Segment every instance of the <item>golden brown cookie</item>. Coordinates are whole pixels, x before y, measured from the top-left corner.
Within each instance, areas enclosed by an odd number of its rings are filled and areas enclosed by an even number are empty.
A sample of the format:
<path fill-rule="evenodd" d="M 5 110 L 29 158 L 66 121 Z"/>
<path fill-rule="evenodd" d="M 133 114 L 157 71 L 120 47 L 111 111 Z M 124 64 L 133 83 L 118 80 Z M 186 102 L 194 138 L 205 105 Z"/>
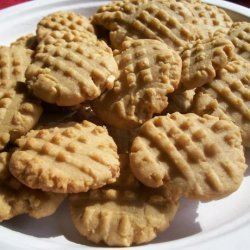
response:
<path fill-rule="evenodd" d="M 236 49 L 236 53 L 244 58 L 250 62 L 250 23 L 248 22 L 237 22 L 233 23 L 228 33 L 228 37 L 232 42 L 234 45 Z"/>
<path fill-rule="evenodd" d="M 228 63 L 223 69 L 218 72 L 218 75 L 215 80 L 204 86 L 198 90 L 194 98 L 194 101 L 192 107 L 192 111 L 200 115 L 207 114 L 213 115 L 226 120 L 231 120 L 237 125 L 241 128 L 241 132 L 244 146 L 250 147 L 250 75 L 250 63 L 239 57 L 238 58 Z"/>
<path fill-rule="evenodd" d="M 190 48 L 185 49 L 181 54 L 182 62 L 181 88 L 186 89 L 192 89 L 203 85 L 213 80 L 216 76 L 216 72 L 224 67 L 235 55 L 234 51 L 234 47 L 230 40 L 227 39 L 220 36 L 205 40 L 201 40 L 197 41 L 194 45 L 190 45 Z"/>
<path fill-rule="evenodd" d="M 243 178 L 244 173 L 247 167 L 245 161 L 240 132 L 240 129 L 230 121 L 220 120 L 216 117 L 207 115 L 200 117 L 195 114 L 190 113 L 184 115 L 177 112 L 169 115 L 156 117 L 143 124 L 139 131 L 139 135 L 134 140 L 131 148 L 130 159 L 130 166 L 135 176 L 146 185 L 153 187 L 157 187 L 164 186 L 174 194 L 183 195 L 189 198 L 206 201 L 221 198 L 237 190 Z"/>
<path fill-rule="evenodd" d="M 233 23 L 233 22 L 229 15 L 222 9 L 213 5 L 211 5 L 194 0 L 189 1 L 185 0 L 182 0 L 183 5 L 189 9 L 192 13 L 194 18 L 193 19 L 193 23 L 198 30 L 199 32 L 200 38 L 211 38 L 216 33 L 222 32 L 222 33 L 226 34 L 229 29 Z"/>
<path fill-rule="evenodd" d="M 29 98 L 23 90 L 19 90 L 18 86 L 14 89 L 10 89 L 8 90 L 0 88 L 0 150 L 4 148 L 9 141 L 13 142 L 22 135 L 26 134 L 30 130 L 33 128 L 38 121 L 42 113 L 42 108 L 39 101 Z"/>
<path fill-rule="evenodd" d="M 0 221 L 7 220 L 21 214 L 28 214 L 32 217 L 36 218 L 40 218 L 48 216 L 54 213 L 64 199 L 64 195 L 59 194 L 47 193 L 38 190 L 34 190 L 27 187 L 22 184 L 12 176 L 9 172 L 8 168 L 8 164 L 11 154 L 12 153 L 2 152 L 0 155 Z"/>
<path fill-rule="evenodd" d="M 118 128 L 127 129 L 137 127 L 150 118 L 155 114 L 162 112 L 168 106 L 168 100 L 167 95 L 175 90 L 179 83 L 181 72 L 181 60 L 178 54 L 163 43 L 159 41 L 147 39 L 141 39 L 137 40 L 131 40 L 123 42 L 121 51 L 118 51 L 115 57 L 121 74 L 115 83 L 114 88 L 104 93 L 100 98 L 96 100 L 93 107 L 97 115 L 106 123 Z"/>
<path fill-rule="evenodd" d="M 16 41 L 15 41 L 11 43 L 11 47 L 15 46 L 19 46 L 27 49 L 34 50 L 35 50 L 35 49 L 37 45 L 37 39 L 35 35 L 33 34 L 29 34 L 27 35 L 19 37 Z"/>
<path fill-rule="evenodd" d="M 107 29 L 111 31 L 110 38 L 113 47 L 119 48 L 122 42 L 128 37 L 135 39 L 155 39 L 164 42 L 174 49 L 180 49 L 190 42 L 197 38 L 197 33 L 195 27 L 191 24 L 193 20 L 192 12 L 181 3 L 173 1 L 164 1 L 158 0 L 154 1 L 150 0 L 127 0 L 125 1 L 115 1 L 105 6 L 100 7 L 96 14 L 95 13 L 92 20 L 94 24 L 103 26 Z"/>
<path fill-rule="evenodd" d="M 169 223 L 173 219 L 178 207 L 178 202 L 172 202 L 166 199 L 160 189 L 151 189 L 144 186 L 134 179 L 129 170 L 128 155 L 121 155 L 121 175 L 117 182 L 101 189 L 88 191 L 88 193 L 75 195 L 71 197 L 71 214 L 73 222 L 79 232 L 89 240 L 96 243 L 104 242 L 110 246 L 130 246 L 133 244 L 141 244 L 149 241 L 155 238 L 158 233 L 169 227 Z"/>
<path fill-rule="evenodd" d="M 110 183 L 114 182 L 119 175 L 119 164 L 117 152 L 117 148 L 112 138 L 108 135 L 107 130 L 103 127 L 95 125 L 87 121 L 80 124 L 70 124 L 68 127 L 34 130 L 16 141 L 19 147 L 13 154 L 10 163 L 10 170 L 17 179 L 29 187 L 43 189 L 41 190 L 63 193 L 72 193 L 85 192 L 90 189 L 96 189 Z"/>
<path fill-rule="evenodd" d="M 189 110 L 192 104 L 194 95 L 195 95 L 195 89 L 189 89 L 191 90 L 182 91 L 178 91 L 178 90 L 174 92 L 168 96 L 169 100 L 169 103 L 166 110 L 166 113 L 175 113 L 173 112 L 187 113 Z"/>
<path fill-rule="evenodd" d="M 105 89 L 109 89 L 113 87 L 114 81 L 118 73 L 117 65 L 113 57 L 113 54 L 110 48 L 102 41 L 85 40 L 81 42 L 60 43 L 60 45 L 54 44 L 46 44 L 43 46 L 38 46 L 34 58 L 33 62 L 28 68 L 26 72 L 27 81 L 34 95 L 49 103 L 54 103 L 60 106 L 69 106 L 76 105 L 84 101 L 94 99 L 100 95 Z"/>
<path fill-rule="evenodd" d="M 94 29 L 87 18 L 81 15 L 74 12 L 66 11 L 59 11 L 44 17 L 38 24 L 37 29 L 37 38 L 39 42 L 47 35 L 52 32 L 55 31 L 79 31 L 84 33 L 88 32 L 93 33 Z"/>
<path fill-rule="evenodd" d="M 112 88 L 116 77 L 118 74 L 118 69 L 111 50 L 104 42 L 92 39 L 85 39 L 80 42 L 67 42 L 65 35 L 58 43 L 39 44 L 35 54 L 33 62 L 28 68 L 26 72 L 27 82 L 34 95 L 46 102 L 50 103 L 54 103 L 60 106 L 73 106 L 85 101 L 94 99 L 100 95 L 104 90 Z M 72 39 L 75 39 L 73 35 Z"/>
<path fill-rule="evenodd" d="M 24 82 L 25 80 L 25 72 L 27 68 L 31 61 L 32 51 L 23 47 L 19 46 L 14 46 L 10 47 L 0 46 L 0 88 L 11 88 L 16 85 L 17 82 Z"/>

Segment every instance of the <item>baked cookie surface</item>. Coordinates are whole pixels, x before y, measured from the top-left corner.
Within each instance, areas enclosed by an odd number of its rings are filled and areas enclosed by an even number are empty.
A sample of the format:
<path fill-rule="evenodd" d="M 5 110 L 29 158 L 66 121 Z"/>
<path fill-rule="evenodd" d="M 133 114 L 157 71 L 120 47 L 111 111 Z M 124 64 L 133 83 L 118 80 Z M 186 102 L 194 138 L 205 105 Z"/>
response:
<path fill-rule="evenodd" d="M 22 184 L 11 175 L 8 169 L 8 164 L 12 153 L 5 152 L 1 152 L 0 155 L 0 217 L 0 221 L 7 220 L 21 214 L 27 214 L 35 218 L 40 218 L 48 216 L 54 213 L 64 199 L 65 196 L 60 194 L 46 193 L 39 190 L 34 190 L 27 187 Z"/>
<path fill-rule="evenodd" d="M 241 132 L 243 141 L 243 145 L 249 147 L 250 145 L 250 92 L 249 88 L 250 82 L 250 64 L 245 60 L 238 57 L 227 64 L 223 69 L 218 72 L 218 75 L 215 80 L 204 86 L 198 90 L 194 98 L 194 101 L 192 105 L 192 111 L 200 115 L 208 114 L 222 118 L 222 119 L 231 120 L 237 125 L 241 128 Z"/>
<path fill-rule="evenodd" d="M 92 20 L 94 24 L 103 26 L 107 29 L 111 31 L 110 36 L 111 42 L 114 48 L 119 48 L 121 44 L 127 37 L 135 39 L 154 39 L 159 40 L 165 43 L 171 48 L 180 50 L 184 46 L 190 41 L 197 39 L 197 31 L 192 24 L 193 16 L 189 9 L 179 2 L 171 1 L 131 0 L 127 1 L 115 1 L 105 6 L 102 6 L 93 16 Z"/>
<path fill-rule="evenodd" d="M 3 149 L 9 141 L 14 142 L 16 139 L 25 134 L 31 129 L 33 128 L 38 121 L 42 113 L 42 108 L 39 101 L 29 98 L 23 90 L 19 90 L 17 85 L 16 88 L 7 90 L 0 88 L 0 149 Z"/>
<path fill-rule="evenodd" d="M 85 101 L 94 99 L 100 95 L 104 90 L 112 88 L 116 77 L 118 73 L 118 69 L 111 50 L 104 42 L 93 38 L 92 33 L 86 37 L 77 32 L 63 32 L 62 33 L 54 32 L 43 40 L 38 46 L 35 52 L 34 59 L 32 63 L 26 71 L 27 83 L 34 95 L 46 102 L 56 104 L 59 106 L 73 106 Z"/>
<path fill-rule="evenodd" d="M 194 43 L 194 45 L 190 45 L 190 48 L 185 49 L 181 54 L 182 62 L 182 69 L 181 82 L 180 84 L 182 89 L 192 89 L 203 85 L 213 80 L 216 76 L 216 72 L 224 67 L 235 55 L 234 47 L 230 40 L 227 39 L 220 36 L 216 36 L 212 38 L 207 40 L 200 40 Z"/>
<path fill-rule="evenodd" d="M 129 169 L 128 155 L 120 155 L 121 167 L 121 175 L 115 183 L 98 190 L 92 190 L 84 194 L 79 194 L 71 196 L 71 214 L 73 222 L 79 232 L 89 240 L 96 243 L 104 242 L 110 246 L 129 246 L 133 244 L 141 244 L 149 241 L 155 238 L 158 233 L 169 227 L 169 223 L 173 219 L 178 207 L 178 202 L 170 201 L 166 198 L 160 189 L 151 189 L 144 186 L 134 178 Z"/>
<path fill-rule="evenodd" d="M 25 80 L 25 72 L 28 66 L 31 62 L 32 50 L 27 49 L 21 46 L 11 46 L 13 47 L 0 46 L 0 88 L 10 89 L 11 88 L 15 86 L 16 86 L 17 82 L 24 82 Z"/>
<path fill-rule="evenodd" d="M 85 17 L 81 15 L 74 12 L 66 11 L 59 11 L 44 17 L 38 24 L 37 29 L 37 38 L 39 42 L 47 35 L 54 31 L 79 31 L 84 33 L 88 32 L 93 33 L 94 29 L 89 20 Z"/>
<path fill-rule="evenodd" d="M 113 140 L 108 134 L 105 128 L 97 126 L 89 122 L 85 121 L 80 124 L 70 124 L 61 128 L 54 127 L 50 129 L 34 130 L 16 141 L 19 147 L 13 154 L 10 161 L 10 171 L 17 179 L 29 187 L 60 193 L 71 193 L 84 192 L 91 188 L 96 189 L 108 183 L 114 182 L 119 175 L 119 164 L 117 152 L 117 148 Z"/>
<path fill-rule="evenodd" d="M 240 129 L 230 121 L 220 120 L 216 117 L 207 115 L 200 117 L 192 113 L 186 114 L 174 113 L 169 115 L 156 117 L 143 124 L 139 131 L 139 135 L 134 140 L 131 148 L 130 159 L 130 164 L 132 171 L 136 177 L 146 185 L 153 187 L 157 187 L 164 186 L 175 193 L 184 195 L 189 198 L 200 200 L 209 200 L 221 198 L 235 191 L 239 186 L 243 178 L 244 173 L 247 167 L 245 161 L 240 132 Z"/>
<path fill-rule="evenodd" d="M 229 31 L 228 32 L 227 37 L 231 40 L 234 45 L 236 49 L 236 53 L 241 56 L 249 62 L 250 62 L 250 23 L 246 22 L 237 22 L 233 23 Z"/>
<path fill-rule="evenodd" d="M 127 129 L 137 127 L 144 122 L 149 119 L 155 114 L 162 112 L 168 106 L 168 100 L 167 95 L 175 90 L 179 83 L 181 72 L 181 59 L 177 53 L 159 41 L 146 39 L 124 41 L 122 45 L 122 50 L 118 51 L 115 57 L 121 74 L 115 82 L 113 89 L 106 92 L 98 99 L 94 103 L 93 107 L 97 115 L 105 122 L 115 127 Z"/>

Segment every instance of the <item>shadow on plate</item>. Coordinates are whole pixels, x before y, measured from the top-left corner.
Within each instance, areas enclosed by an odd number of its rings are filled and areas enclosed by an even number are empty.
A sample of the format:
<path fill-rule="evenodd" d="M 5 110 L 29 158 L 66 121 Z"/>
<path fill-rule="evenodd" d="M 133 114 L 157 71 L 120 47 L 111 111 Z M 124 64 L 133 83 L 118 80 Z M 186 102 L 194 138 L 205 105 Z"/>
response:
<path fill-rule="evenodd" d="M 8 221 L 1 223 L 1 225 L 11 230 L 24 234 L 32 236 L 39 238 L 46 238 L 63 236 L 70 241 L 78 244 L 96 247 L 96 245 L 92 244 L 79 234 L 79 233 L 75 228 L 71 220 L 70 215 L 69 207 L 67 202 L 64 202 L 62 205 L 54 215 L 41 219 L 37 220 L 30 217 L 26 215 L 19 216 Z M 159 235 L 152 243 L 158 243 L 170 241 L 190 236 L 197 233 L 201 231 L 200 225 L 196 222 L 198 202 L 184 199 L 181 199 L 180 206 L 175 218 L 171 224 L 170 228 L 164 232 Z"/>
<path fill-rule="evenodd" d="M 199 202 L 191 200 L 185 199 L 183 198 L 180 203 L 179 209 L 174 219 L 170 225 L 169 229 L 159 235 L 153 242 L 154 243 L 161 243 L 165 242 L 179 239 L 187 237 L 193 235 L 202 231 L 200 224 L 195 220 L 198 216 L 197 210 Z"/>
<path fill-rule="evenodd" d="M 44 218 L 38 220 L 30 217 L 28 215 L 24 215 L 18 216 L 8 221 L 1 223 L 1 226 L 5 227 L 11 230 L 27 235 L 33 236 L 39 238 L 46 238 L 63 236 L 70 241 L 73 242 L 85 245 L 92 246 L 91 243 L 84 239 L 78 232 L 75 228 L 71 220 L 68 203 L 66 200 L 60 207 L 54 215 Z"/>
<path fill-rule="evenodd" d="M 64 236 L 68 240 L 72 242 L 84 245 L 96 247 L 88 241 L 83 237 L 81 236 L 75 228 L 71 221 L 69 208 L 67 202 L 64 202 L 62 205 L 54 215 L 41 219 L 37 220 L 30 217 L 26 215 L 19 216 L 12 219 L 8 221 L 1 223 L 1 225 L 11 230 L 24 234 L 32 236 L 39 238 L 46 238 Z M 199 224 L 195 222 L 197 215 L 196 211 L 198 206 L 198 202 L 182 199 L 179 209 L 174 220 L 171 224 L 170 228 L 166 231 L 160 234 L 152 243 L 157 243 L 169 241 L 189 236 L 197 233 L 201 231 Z"/>

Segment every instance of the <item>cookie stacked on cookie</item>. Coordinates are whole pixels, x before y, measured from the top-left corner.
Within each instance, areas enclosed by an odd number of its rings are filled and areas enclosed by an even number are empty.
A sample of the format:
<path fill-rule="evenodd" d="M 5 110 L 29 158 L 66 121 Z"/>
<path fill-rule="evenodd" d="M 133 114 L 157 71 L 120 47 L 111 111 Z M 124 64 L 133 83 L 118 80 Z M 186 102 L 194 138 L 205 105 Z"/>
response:
<path fill-rule="evenodd" d="M 242 182 L 247 166 L 244 155 L 244 147 L 249 147 L 250 94 L 249 23 L 233 21 L 225 11 L 197 0 L 166 1 L 160 0 L 118 0 L 101 7 L 90 19 L 74 12 L 62 11 L 49 14 L 38 23 L 36 33 L 19 38 L 8 47 L 0 47 L 0 221 L 25 213 L 36 218 L 52 215 L 65 197 L 69 196 L 72 221 L 79 233 L 94 243 L 104 243 L 110 246 L 129 246 L 149 242 L 170 226 L 179 206 L 179 201 L 182 197 L 199 201 L 209 201 L 223 198 L 237 190 Z"/>

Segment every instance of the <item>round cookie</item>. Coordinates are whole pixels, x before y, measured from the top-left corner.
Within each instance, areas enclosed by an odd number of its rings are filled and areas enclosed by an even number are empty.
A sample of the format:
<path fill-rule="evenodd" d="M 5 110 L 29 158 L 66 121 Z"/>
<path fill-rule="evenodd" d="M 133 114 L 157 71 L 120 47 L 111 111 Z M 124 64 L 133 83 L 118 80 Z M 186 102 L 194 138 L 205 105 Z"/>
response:
<path fill-rule="evenodd" d="M 181 60 L 178 54 L 163 43 L 159 41 L 147 39 L 141 39 L 137 40 L 130 40 L 123 42 L 121 50 L 116 52 L 115 58 L 119 68 L 120 74 L 114 85 L 113 89 L 106 92 L 98 99 L 94 103 L 93 108 L 97 115 L 106 123 L 118 128 L 124 129 L 128 129 L 137 127 L 150 118 L 155 114 L 161 113 L 167 107 L 168 103 L 167 95 L 175 90 L 178 86 L 181 74 Z"/>
<path fill-rule="evenodd" d="M 75 31 L 73 30 L 79 31 L 85 33 L 94 33 L 94 29 L 93 27 L 87 18 L 81 15 L 74 12 L 66 11 L 59 11 L 44 17 L 38 24 L 37 29 L 37 38 L 39 42 L 47 35 L 54 31 Z"/>
<path fill-rule="evenodd" d="M 92 190 L 88 192 L 71 196 L 70 201 L 72 221 L 79 232 L 89 240 L 96 243 L 104 242 L 110 246 L 130 246 L 133 244 L 140 244 L 145 243 L 155 238 L 158 233 L 169 227 L 169 223 L 173 219 L 178 207 L 178 202 L 169 201 L 164 195 L 161 189 L 151 189 L 144 186 L 135 179 L 129 170 L 128 155 L 121 155 L 121 174 L 116 183 L 97 190 Z"/>
<path fill-rule="evenodd" d="M 182 63 L 182 72 L 181 79 L 180 88 L 185 89 L 192 89 L 203 85 L 213 80 L 216 76 L 216 71 L 221 69 L 235 56 L 234 47 L 231 41 L 227 39 L 220 36 L 216 36 L 212 38 L 207 40 L 200 40 L 192 44 L 181 53 Z"/>
<path fill-rule="evenodd" d="M 213 115 L 226 120 L 231 120 L 240 127 L 244 146 L 250 147 L 250 75 L 250 63 L 238 56 L 237 58 L 228 63 L 224 68 L 219 71 L 217 77 L 213 81 L 208 84 L 197 90 L 192 107 L 192 111 L 200 115 L 207 114 Z"/>
<path fill-rule="evenodd" d="M 8 90 L 0 88 L 0 150 L 4 148 L 9 141 L 14 142 L 16 139 L 25 134 L 35 126 L 39 119 L 42 113 L 42 108 L 39 101 L 29 98 L 23 90 L 19 90 L 18 86 L 14 89 L 10 89 Z"/>
<path fill-rule="evenodd" d="M 162 41 L 175 50 L 180 50 L 191 41 L 195 40 L 197 37 L 197 31 L 192 24 L 193 18 L 192 14 L 189 9 L 185 7 L 182 3 L 171 1 L 131 0 L 125 1 L 115 1 L 105 6 L 100 7 L 96 14 L 93 15 L 92 20 L 93 24 L 102 26 L 111 31 L 110 38 L 112 44 L 114 48 L 119 48 L 121 44 L 127 37 L 135 39 L 154 39 Z"/>
<path fill-rule="evenodd" d="M 38 190 L 34 190 L 27 187 L 22 184 L 12 176 L 9 172 L 8 168 L 8 164 L 11 154 L 12 153 L 2 152 L 0 154 L 0 208 L 0 221 L 8 220 L 18 215 L 23 214 L 28 214 L 32 217 L 36 218 L 40 218 L 52 215 L 56 210 L 64 199 L 65 196 L 60 194 L 46 193 Z"/>
<path fill-rule="evenodd" d="M 228 32 L 227 37 L 231 40 L 234 45 L 236 49 L 236 53 L 250 62 L 250 23 L 248 22 L 234 22 Z"/>
<path fill-rule="evenodd" d="M 95 125 L 87 121 L 80 124 L 70 124 L 66 127 L 54 128 L 38 130 L 33 130 L 15 142 L 19 147 L 13 154 L 10 161 L 10 171 L 17 179 L 29 187 L 49 191 L 61 193 L 74 193 L 85 192 L 90 189 L 96 189 L 110 183 L 114 182 L 119 175 L 119 164 L 117 152 L 117 148 L 112 138 L 108 135 L 107 130 L 103 127 Z"/>
<path fill-rule="evenodd" d="M 90 34 L 89 39 L 82 39 L 82 34 L 77 38 L 77 32 L 62 32 L 63 36 L 59 35 L 54 31 L 55 37 L 49 35 L 45 40 L 41 42 L 35 52 L 34 59 L 32 63 L 26 71 L 27 83 L 34 95 L 46 102 L 56 104 L 59 106 L 71 106 L 79 104 L 87 100 L 91 100 L 96 98 L 105 90 L 113 87 L 114 81 L 118 74 L 118 69 L 111 50 L 103 41 L 99 41 Z"/>
<path fill-rule="evenodd" d="M 247 167 L 244 156 L 244 152 L 239 128 L 230 121 L 220 120 L 216 117 L 207 115 L 200 117 L 198 115 L 190 113 L 185 115 L 177 112 L 169 115 L 156 117 L 144 123 L 140 129 L 138 135 L 133 142 L 130 155 L 130 164 L 132 171 L 137 178 L 146 185 L 152 187 L 157 187 L 164 186 L 174 195 L 183 195 L 189 198 L 205 201 L 221 198 L 237 190 L 240 185 Z"/>

